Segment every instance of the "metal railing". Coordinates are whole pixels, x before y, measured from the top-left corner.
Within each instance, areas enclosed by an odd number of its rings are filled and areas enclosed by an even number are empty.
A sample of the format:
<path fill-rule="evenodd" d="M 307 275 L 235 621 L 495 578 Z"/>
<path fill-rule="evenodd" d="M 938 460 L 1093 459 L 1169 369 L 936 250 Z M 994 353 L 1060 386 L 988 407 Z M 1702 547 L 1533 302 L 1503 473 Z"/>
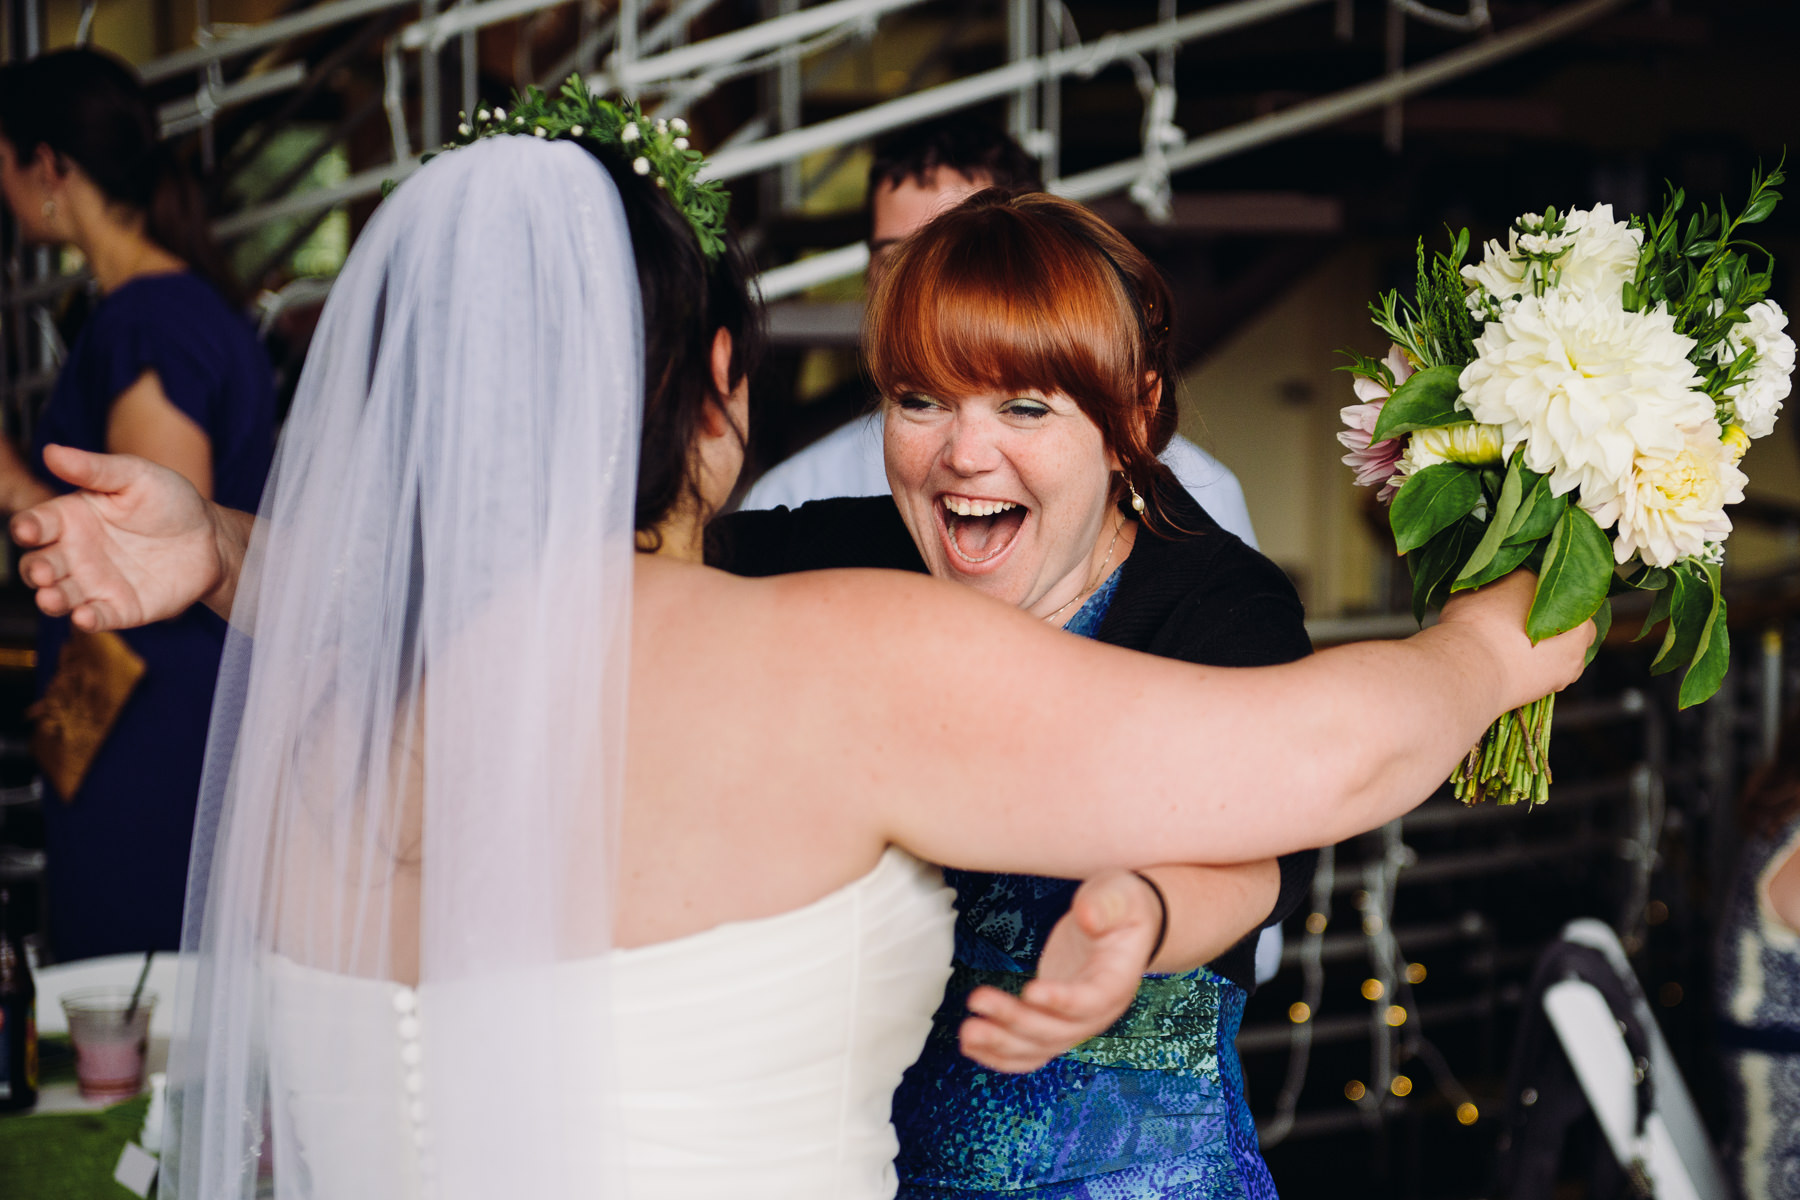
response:
<path fill-rule="evenodd" d="M 196 90 L 159 111 L 167 135 L 199 132 L 209 153 L 220 114 L 288 92 L 315 94 L 324 68 L 309 68 L 300 53 L 309 39 L 403 21 L 381 49 L 392 157 L 333 185 L 254 201 L 216 222 L 218 236 L 235 240 L 274 220 L 306 219 L 372 195 L 418 166 L 417 148 L 439 145 L 445 111 L 440 51 L 454 43 L 461 51 L 462 109 L 477 107 L 476 39 L 482 29 L 579 4 L 586 31 L 555 68 L 596 67 L 593 84 L 656 98 L 669 112 L 682 111 L 728 78 L 762 76 L 769 103 L 723 140 L 708 169 L 713 178 L 731 180 L 779 170 L 778 208 L 792 208 L 805 199 L 798 163 L 810 154 L 849 147 L 919 121 L 1005 98 L 1012 130 L 1042 160 L 1049 189 L 1079 201 L 1127 190 L 1155 216 L 1166 215 L 1171 174 L 1381 109 L 1391 139 L 1399 137 L 1400 101 L 1568 34 L 1631 0 L 1573 0 L 1537 18 L 1414 65 L 1403 64 L 1407 21 L 1474 35 L 1492 24 L 1480 0 L 1465 13 L 1447 13 L 1413 0 L 1388 0 L 1387 71 L 1377 79 L 1192 138 L 1174 125 L 1174 56 L 1197 42 L 1329 5 L 1334 31 L 1349 33 L 1349 0 L 1230 0 L 1180 14 L 1174 0 L 1162 0 L 1157 22 L 1083 42 L 1075 37 L 1062 0 L 1006 0 L 1005 63 L 808 125 L 799 122 L 810 81 L 806 54 L 825 45 L 877 36 L 883 22 L 933 0 L 832 0 L 800 8 L 791 0 L 771 0 L 770 17 L 690 44 L 686 31 L 716 0 L 621 0 L 605 18 L 586 0 L 326 0 L 248 28 L 215 26 L 205 0 L 197 0 L 197 45 L 143 64 L 139 73 L 153 83 L 193 75 Z M 1118 64 L 1132 65 L 1147 106 L 1137 154 L 1076 175 L 1058 177 L 1064 87 Z M 19 341 L 23 310 L 74 284 L 40 256 L 14 265 L 0 307 L 13 315 L 7 379 L 36 387 L 55 362 Z M 765 299 L 784 298 L 865 270 L 867 249 L 858 242 L 769 269 L 759 280 Z"/>

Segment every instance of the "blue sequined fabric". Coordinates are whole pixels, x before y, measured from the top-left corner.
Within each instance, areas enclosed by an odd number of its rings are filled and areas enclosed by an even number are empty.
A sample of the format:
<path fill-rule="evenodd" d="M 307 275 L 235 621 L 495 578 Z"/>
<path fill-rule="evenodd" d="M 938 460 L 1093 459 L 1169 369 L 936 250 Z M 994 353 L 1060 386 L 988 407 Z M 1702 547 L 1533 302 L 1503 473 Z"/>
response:
<path fill-rule="evenodd" d="M 1274 1200 L 1276 1192 L 1260 1155 L 1234 1043 L 1247 994 L 1239 986 L 1204 969 L 1176 976 L 1148 976 L 1134 1004 L 1112 1028 L 1030 1075 L 989 1072 L 960 1054 L 956 1040 L 969 990 L 983 982 L 1017 992 L 1032 975 L 1045 938 L 1067 909 L 1077 884 L 1066 880 L 945 870 L 945 879 L 957 892 L 955 969 L 924 1051 L 896 1091 L 893 1114 L 901 1145 L 897 1160 L 901 1200 L 984 1200 L 1000 1196 L 1040 1200 Z M 1119 580 L 1116 571 L 1063 627 L 1084 636 L 1095 636 Z"/>

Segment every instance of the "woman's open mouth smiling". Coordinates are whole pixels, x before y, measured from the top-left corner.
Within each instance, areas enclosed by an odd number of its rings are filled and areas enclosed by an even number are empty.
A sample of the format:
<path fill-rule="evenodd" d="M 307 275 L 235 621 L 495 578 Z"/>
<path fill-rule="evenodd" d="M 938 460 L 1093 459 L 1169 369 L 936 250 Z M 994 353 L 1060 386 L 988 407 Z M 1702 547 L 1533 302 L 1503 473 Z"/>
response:
<path fill-rule="evenodd" d="M 938 510 L 946 546 L 954 557 L 970 567 L 986 567 L 997 562 L 1016 542 L 1029 510 L 1014 501 L 984 499 L 947 494 L 941 496 Z"/>

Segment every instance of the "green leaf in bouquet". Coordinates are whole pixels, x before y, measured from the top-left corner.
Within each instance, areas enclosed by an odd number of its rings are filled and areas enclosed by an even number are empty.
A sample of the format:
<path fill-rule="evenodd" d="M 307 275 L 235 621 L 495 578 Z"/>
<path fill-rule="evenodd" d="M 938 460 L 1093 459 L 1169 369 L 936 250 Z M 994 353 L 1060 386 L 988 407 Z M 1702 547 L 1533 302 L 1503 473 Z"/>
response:
<path fill-rule="evenodd" d="M 1688 562 L 1681 562 L 1673 570 L 1668 627 L 1663 642 L 1650 667 L 1652 675 L 1664 674 L 1692 664 L 1711 618 L 1714 596 L 1706 576 Z"/>
<path fill-rule="evenodd" d="M 1506 544 L 1528 544 L 1537 542 L 1551 535 L 1569 507 L 1567 495 L 1557 496 L 1551 493 L 1549 477 L 1540 477 L 1520 507 L 1504 540 Z"/>
<path fill-rule="evenodd" d="M 1612 622 L 1612 610 L 1610 601 L 1603 601 L 1592 617 L 1596 627 L 1594 637 L 1587 651 L 1583 666 L 1591 665 L 1601 648 L 1610 630 Z"/>
<path fill-rule="evenodd" d="M 1638 573 L 1629 577 L 1626 581 L 1631 588 L 1647 591 L 1661 591 L 1667 588 L 1671 577 L 1667 570 L 1644 565 Z"/>
<path fill-rule="evenodd" d="M 1452 591 L 1465 591 L 1485 586 L 1503 577 L 1523 565 L 1536 547 L 1531 543 L 1507 543 L 1500 546 L 1484 568 L 1474 575 L 1466 578 L 1458 577 Z"/>
<path fill-rule="evenodd" d="M 1673 577 L 1668 575 L 1668 581 L 1656 593 L 1643 625 L 1632 641 L 1641 641 L 1650 635 L 1654 628 L 1670 617 L 1673 592 Z"/>
<path fill-rule="evenodd" d="M 1499 487 L 1496 501 L 1483 535 L 1468 559 L 1462 566 L 1453 584 L 1453 591 L 1479 586 L 1475 581 L 1494 559 L 1519 509 L 1526 490 L 1526 483 L 1523 477 L 1523 448 L 1515 451 L 1510 465 Z"/>
<path fill-rule="evenodd" d="M 1771 215 L 1781 198 L 1780 193 L 1769 190 L 1764 190 L 1754 198 L 1740 219 L 1741 224 L 1755 224 L 1764 221 Z"/>
<path fill-rule="evenodd" d="M 1406 560 L 1413 586 L 1413 608 L 1415 619 L 1422 622 L 1426 612 L 1445 598 L 1448 584 L 1458 566 L 1481 537 L 1483 525 L 1471 517 L 1464 516 L 1420 548 L 1408 554 Z"/>
<path fill-rule="evenodd" d="M 1415 372 L 1396 389 L 1384 406 L 1371 435 L 1372 444 L 1418 429 L 1436 427 L 1469 420 L 1468 414 L 1457 409 L 1459 367 L 1445 364 Z"/>
<path fill-rule="evenodd" d="M 1729 639 L 1725 601 L 1719 591 L 1719 567 L 1709 563 L 1706 568 L 1710 583 L 1711 605 L 1693 659 L 1679 690 L 1679 707 L 1685 709 L 1708 699 L 1717 692 L 1729 667 Z"/>
<path fill-rule="evenodd" d="M 1545 554 L 1536 594 L 1527 621 L 1526 631 L 1535 643 L 1577 627 L 1591 616 L 1605 600 L 1613 569 L 1610 542 L 1591 517 L 1578 506 L 1568 506 L 1552 534 Z"/>
<path fill-rule="evenodd" d="M 1410 553 L 1432 540 L 1435 535 L 1474 510 L 1482 499 L 1478 471 L 1455 464 L 1437 464 L 1411 475 L 1400 489 L 1390 508 L 1390 524 L 1395 535 L 1397 548 L 1403 554 Z"/>

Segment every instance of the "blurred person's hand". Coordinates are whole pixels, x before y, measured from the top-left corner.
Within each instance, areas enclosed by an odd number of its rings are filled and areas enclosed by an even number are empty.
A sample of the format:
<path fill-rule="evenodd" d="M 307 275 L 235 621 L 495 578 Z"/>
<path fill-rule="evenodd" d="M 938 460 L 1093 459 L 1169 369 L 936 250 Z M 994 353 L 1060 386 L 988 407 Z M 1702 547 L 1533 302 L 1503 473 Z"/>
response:
<path fill-rule="evenodd" d="M 1011 1073 L 1030 1072 L 1110 1026 L 1130 1007 L 1164 923 L 1163 903 L 1151 885 L 1131 871 L 1113 870 L 1089 878 L 1076 892 L 1070 908 L 1052 930 L 1038 963 L 1038 972 L 1017 997 L 992 986 L 977 987 L 967 999 L 970 1014 L 960 1029 L 962 1053 L 989 1069 Z"/>
<path fill-rule="evenodd" d="M 53 445 L 45 448 L 45 463 L 53 473 L 81 490 L 37 503 L 13 515 L 10 528 L 14 540 L 29 551 L 20 561 L 20 574 L 46 616 L 69 616 L 77 628 L 94 631 L 129 628 L 177 616 L 195 603 L 225 592 L 227 608 L 235 578 L 223 549 L 215 508 L 179 473 L 134 456 L 99 454 Z"/>

